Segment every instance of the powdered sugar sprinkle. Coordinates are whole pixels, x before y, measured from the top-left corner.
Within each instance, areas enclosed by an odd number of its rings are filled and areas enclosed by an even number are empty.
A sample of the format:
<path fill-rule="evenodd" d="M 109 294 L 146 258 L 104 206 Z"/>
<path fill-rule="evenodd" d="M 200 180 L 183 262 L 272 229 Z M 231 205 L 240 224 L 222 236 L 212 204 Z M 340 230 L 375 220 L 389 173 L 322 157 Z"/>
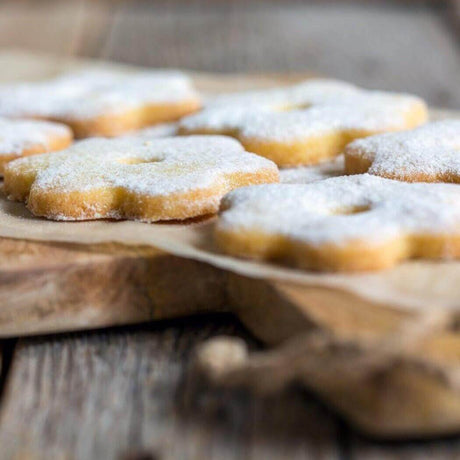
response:
<path fill-rule="evenodd" d="M 460 235 L 460 187 L 452 184 L 442 184 L 406 183 L 365 174 L 332 178 L 306 185 L 278 184 L 270 184 L 243 188 L 230 192 L 222 201 L 223 210 L 217 225 L 220 230 L 236 232 L 255 231 L 267 234 L 276 234 L 311 245 L 331 244 L 336 245 L 345 245 L 355 242 L 364 242 L 369 245 L 381 243 L 395 237 L 411 234 L 444 236 L 449 234 Z M 363 209 L 363 212 L 347 213 L 353 209 Z"/>
<path fill-rule="evenodd" d="M 183 73 L 176 71 L 159 70 L 133 73 L 99 70 L 92 70 L 67 74 L 50 80 L 40 82 L 18 83 L 0 85 L 0 115 L 14 117 L 25 117 L 29 116 L 49 118 L 76 119 L 90 118 L 109 113 L 117 113 L 151 103 L 174 103 L 186 100 L 196 100 L 198 96 L 193 87 L 190 79 Z"/>
<path fill-rule="evenodd" d="M 435 177 L 439 175 L 447 175 L 460 181 L 460 119 L 452 119 L 431 123 L 410 131 L 383 134 L 369 137 L 352 142 L 345 150 L 345 155 L 362 158 L 372 163 L 368 172 L 375 175 L 397 177 L 422 175 L 426 177 Z"/>
<path fill-rule="evenodd" d="M 35 174 L 34 189 L 62 192 L 97 190 L 104 187 L 121 188 L 143 195 L 152 196 L 169 194 L 203 189 L 216 183 L 226 185 L 226 175 L 237 173 L 249 173 L 268 169 L 277 174 L 276 165 L 269 160 L 244 151 L 243 147 L 235 140 L 222 136 L 199 136 L 164 138 L 131 137 L 113 139 L 95 138 L 77 142 L 71 147 L 61 152 L 30 157 L 14 161 L 7 166 L 10 171 L 30 171 Z"/>
<path fill-rule="evenodd" d="M 42 121 L 28 120 L 12 120 L 4 118 L 0 118 L 0 159 L 2 155 L 15 155 L 19 156 L 24 150 L 34 147 L 42 147 L 45 152 L 49 148 L 51 138 L 71 135 L 69 128 L 60 124 Z"/>
<path fill-rule="evenodd" d="M 183 130 L 191 132 L 196 131 L 212 131 L 227 132 L 238 131 L 241 137 L 262 139 L 272 141 L 287 142 L 294 141 L 302 137 L 330 132 L 340 129 L 381 131 L 401 129 L 406 126 L 406 119 L 415 106 L 426 110 L 424 102 L 415 96 L 385 92 L 364 90 L 343 82 L 332 80 L 319 79 L 306 81 L 294 86 L 269 90 L 222 95 L 208 101 L 204 110 L 199 113 L 185 117 L 180 123 Z"/>

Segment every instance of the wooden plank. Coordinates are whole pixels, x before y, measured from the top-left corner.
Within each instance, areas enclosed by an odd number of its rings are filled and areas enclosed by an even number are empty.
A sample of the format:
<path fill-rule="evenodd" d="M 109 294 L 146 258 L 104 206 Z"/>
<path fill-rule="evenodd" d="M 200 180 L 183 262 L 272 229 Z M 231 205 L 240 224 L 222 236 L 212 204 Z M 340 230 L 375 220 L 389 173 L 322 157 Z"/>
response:
<path fill-rule="evenodd" d="M 8 2 L 0 4 L 0 46 L 19 47 L 65 55 L 103 57 L 140 65 L 183 67 L 213 71 L 312 71 L 353 81 L 364 86 L 417 92 L 433 105 L 459 108 L 460 92 L 457 81 L 460 66 L 455 37 L 447 28 L 443 8 L 434 9 L 419 5 L 416 10 L 394 6 L 373 5 L 364 9 L 361 4 L 323 4 L 303 5 L 296 2 L 248 3 L 237 2 L 201 3 L 193 4 L 170 1 L 153 4 L 130 2 L 125 5 L 81 0 L 69 2 Z"/>
<path fill-rule="evenodd" d="M 197 343 L 216 334 L 244 335 L 240 327 L 228 318 L 215 317 L 207 320 L 187 320 L 150 326 L 130 331 L 77 335 L 21 341 L 17 349 L 4 398 L 0 422 L 0 442 L 3 458 L 73 458 L 78 459 L 133 458 L 140 454 L 157 454 L 161 459 L 199 458 L 208 459 L 253 458 L 338 459 L 337 426 L 332 416 L 299 390 L 293 390 L 286 394 L 268 399 L 250 398 L 243 393 L 214 391 L 203 387 L 197 388 L 184 377 L 190 352 Z"/>
<path fill-rule="evenodd" d="M 457 38 L 457 40 L 460 36 L 460 0 L 451 0 L 450 2 L 449 15 L 450 20 L 453 28 Z"/>
<path fill-rule="evenodd" d="M 460 65 L 455 37 L 447 29 L 443 11 L 420 5 L 416 10 L 395 6 L 372 5 L 365 8 L 360 4 L 303 4 L 296 2 L 242 3 L 208 4 L 206 8 L 172 2 L 159 4 L 128 4 L 118 10 L 106 46 L 106 57 L 133 64 L 180 67 L 220 72 L 311 71 L 351 81 L 366 87 L 415 92 L 428 100 L 433 106 L 460 107 L 460 88 L 458 84 Z"/>
<path fill-rule="evenodd" d="M 39 243 L 1 238 L 0 243 L 0 298 L 0 324 L 3 329 L 3 335 L 12 336 L 25 333 L 42 333 L 60 330 L 91 328 L 181 316 L 204 311 L 223 309 L 225 300 L 225 273 L 206 264 L 171 256 L 152 248 L 123 247 L 116 245 L 87 246 L 50 243 Z"/>
<path fill-rule="evenodd" d="M 35 51 L 44 51 L 61 56 L 71 56 L 82 55 L 90 57 L 102 56 L 105 38 L 110 27 L 114 9 L 110 4 L 90 2 L 81 0 L 68 2 L 10 2 L 0 3 L 0 47 L 19 48 L 24 48 Z"/>

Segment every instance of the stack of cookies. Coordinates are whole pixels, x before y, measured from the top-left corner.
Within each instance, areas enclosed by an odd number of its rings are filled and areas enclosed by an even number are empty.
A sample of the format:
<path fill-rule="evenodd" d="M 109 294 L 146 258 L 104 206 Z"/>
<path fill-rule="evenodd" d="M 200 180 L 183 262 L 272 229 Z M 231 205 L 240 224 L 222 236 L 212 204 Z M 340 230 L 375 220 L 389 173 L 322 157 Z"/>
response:
<path fill-rule="evenodd" d="M 460 259 L 460 135 L 460 120 L 447 120 L 429 123 L 426 104 L 416 96 L 378 91 L 368 91 L 340 81 L 322 79 L 310 80 L 288 87 L 204 97 L 194 89 L 192 81 L 181 72 L 163 71 L 136 72 L 88 71 L 63 76 L 44 82 L 0 85 L 0 172 L 4 177 L 4 190 L 10 199 L 23 201 L 34 215 L 56 220 L 131 219 L 147 222 L 188 219 L 219 213 L 214 232 L 216 246 L 226 253 L 240 257 L 276 261 L 307 269 L 341 271 L 382 269 L 408 258 Z"/>

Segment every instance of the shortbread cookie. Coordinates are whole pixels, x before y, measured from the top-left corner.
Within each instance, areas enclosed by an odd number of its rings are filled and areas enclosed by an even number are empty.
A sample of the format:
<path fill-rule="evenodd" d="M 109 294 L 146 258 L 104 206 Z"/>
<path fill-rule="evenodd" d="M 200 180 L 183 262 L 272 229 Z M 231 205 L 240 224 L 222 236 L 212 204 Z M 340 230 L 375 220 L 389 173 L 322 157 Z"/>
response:
<path fill-rule="evenodd" d="M 183 219 L 214 213 L 218 210 L 221 197 L 232 189 L 247 185 L 278 181 L 278 168 L 271 161 L 244 151 L 243 147 L 235 140 L 220 136 L 194 136 L 190 137 L 159 138 L 148 140 L 140 138 L 90 139 L 76 143 L 70 148 L 58 153 L 25 158 L 9 163 L 5 170 L 4 189 L 9 198 L 26 202 L 29 209 L 33 214 L 57 220 L 81 220 L 107 218 L 120 219 L 134 219 L 149 222 L 164 220 Z"/>
<path fill-rule="evenodd" d="M 357 174 L 367 172 L 374 175 L 410 182 L 449 182 L 460 183 L 460 119 L 453 119 L 431 123 L 410 131 L 399 133 L 391 133 L 373 136 L 366 139 L 358 140 L 348 145 L 345 151 L 346 173 L 351 174 Z"/>
<path fill-rule="evenodd" d="M 283 260 L 303 268 L 319 270 L 346 271 L 381 269 L 392 266 L 402 260 L 412 258 L 448 259 L 460 258 L 460 187 L 453 184 L 411 184 L 365 174 L 332 178 L 305 185 L 277 184 L 247 187 L 231 192 L 222 200 L 220 217 L 215 230 L 215 236 L 218 246 L 230 255 L 267 260 Z"/>
<path fill-rule="evenodd" d="M 5 165 L 10 161 L 21 157 L 54 151 L 63 149 L 69 146 L 72 141 L 72 131 L 66 126 L 61 124 L 42 121 L 11 120 L 4 118 L 0 118 L 0 176 L 3 175 Z"/>
<path fill-rule="evenodd" d="M 334 157 L 341 153 L 346 144 L 355 139 L 378 133 L 412 128 L 426 121 L 427 111 L 425 103 L 420 99 L 409 95 L 363 90 L 348 84 L 331 80 L 309 80 L 298 85 L 280 89 L 223 95 L 211 100 L 203 111 L 185 118 L 180 123 L 180 133 L 225 134 L 235 137 L 250 151 L 266 157 L 274 161 L 280 166 L 303 165 L 315 164 L 326 159 Z"/>
<path fill-rule="evenodd" d="M 19 118 L 29 117 L 58 121 L 68 124 L 79 138 L 98 135 L 109 136 L 119 135 L 125 132 L 158 123 L 172 121 L 197 110 L 200 106 L 200 99 L 187 76 L 179 72 L 171 71 L 149 71 L 134 73 L 107 71 L 87 71 L 62 76 L 43 82 L 0 85 L 0 115 Z"/>

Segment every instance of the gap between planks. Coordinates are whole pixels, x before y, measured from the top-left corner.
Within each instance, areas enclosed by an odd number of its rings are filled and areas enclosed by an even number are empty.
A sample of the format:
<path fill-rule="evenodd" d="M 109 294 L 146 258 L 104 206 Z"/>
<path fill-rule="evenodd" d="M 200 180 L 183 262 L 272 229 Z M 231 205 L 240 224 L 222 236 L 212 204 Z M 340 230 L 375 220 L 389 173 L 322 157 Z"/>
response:
<path fill-rule="evenodd" d="M 6 339 L 0 341 L 0 412 L 7 380 L 12 361 L 13 361 L 14 351 L 18 340 L 14 338 L 12 339 Z"/>

